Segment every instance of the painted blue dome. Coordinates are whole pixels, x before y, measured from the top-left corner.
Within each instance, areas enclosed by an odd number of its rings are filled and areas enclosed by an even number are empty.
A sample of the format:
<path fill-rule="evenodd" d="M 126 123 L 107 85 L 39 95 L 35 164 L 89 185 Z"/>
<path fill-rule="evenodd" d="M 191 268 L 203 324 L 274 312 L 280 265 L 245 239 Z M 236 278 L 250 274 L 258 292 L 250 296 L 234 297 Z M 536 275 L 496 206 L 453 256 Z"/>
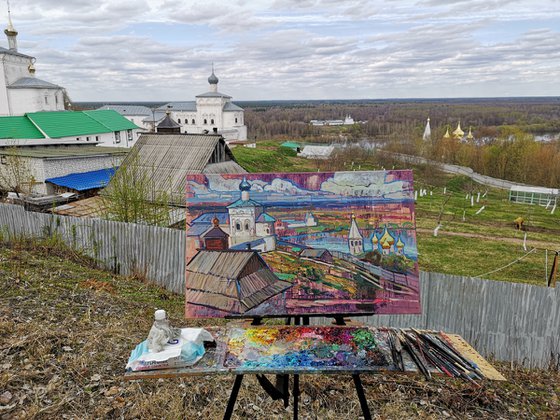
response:
<path fill-rule="evenodd" d="M 251 185 L 248 182 L 245 177 L 244 177 L 239 186 L 239 189 L 242 191 L 248 191 L 251 189 Z"/>

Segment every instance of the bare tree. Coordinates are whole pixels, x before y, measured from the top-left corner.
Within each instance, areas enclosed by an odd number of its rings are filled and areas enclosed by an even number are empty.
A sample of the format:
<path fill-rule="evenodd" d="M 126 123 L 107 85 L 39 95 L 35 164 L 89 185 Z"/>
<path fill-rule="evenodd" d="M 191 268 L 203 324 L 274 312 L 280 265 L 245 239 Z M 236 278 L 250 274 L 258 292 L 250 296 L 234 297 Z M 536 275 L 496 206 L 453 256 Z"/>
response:
<path fill-rule="evenodd" d="M 0 190 L 7 192 L 15 192 L 18 197 L 22 194 L 28 194 L 32 192 L 33 186 L 36 182 L 31 170 L 29 163 L 26 158 L 22 156 L 17 146 L 7 148 L 7 151 L 0 155 Z"/>
<path fill-rule="evenodd" d="M 134 155 L 129 156 L 117 171 L 106 188 L 101 193 L 105 211 L 105 217 L 111 220 L 133 223 L 141 223 L 150 225 L 169 226 L 171 208 L 169 204 L 171 197 L 171 189 L 156 185 L 153 176 L 153 169 L 144 167 L 140 164 L 137 152 L 133 151 Z"/>

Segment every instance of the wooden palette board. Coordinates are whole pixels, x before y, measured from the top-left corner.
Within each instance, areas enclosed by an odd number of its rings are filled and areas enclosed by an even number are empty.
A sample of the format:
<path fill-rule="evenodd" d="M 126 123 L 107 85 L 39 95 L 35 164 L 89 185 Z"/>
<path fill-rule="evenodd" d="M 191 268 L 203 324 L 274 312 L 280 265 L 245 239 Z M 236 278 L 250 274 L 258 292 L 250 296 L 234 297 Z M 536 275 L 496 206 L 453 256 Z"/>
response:
<path fill-rule="evenodd" d="M 278 373 L 311 374 L 400 372 L 388 361 L 377 363 L 356 363 L 356 359 L 363 360 L 363 352 L 376 351 L 388 355 L 388 345 L 385 341 L 387 329 L 361 326 L 252 326 L 237 323 L 223 327 L 206 327 L 216 341 L 216 346 L 209 348 L 201 360 L 193 366 L 180 368 L 125 372 L 124 380 L 167 378 L 211 374 L 255 374 Z M 277 354 L 264 348 L 256 348 L 253 343 L 243 343 L 244 336 L 264 336 L 278 337 L 277 332 L 284 334 L 300 334 L 306 327 L 309 334 L 308 340 L 314 340 L 313 335 L 322 334 L 370 334 L 376 341 L 374 345 L 356 346 L 354 342 L 351 346 L 345 345 L 340 355 L 350 361 L 336 364 L 318 364 L 311 366 L 308 358 L 301 358 L 301 363 L 292 361 L 285 365 L 266 362 L 268 356 L 286 357 L 286 339 L 278 348 Z M 467 359 L 475 363 L 487 379 L 505 381 L 505 377 L 494 368 L 471 346 L 460 336 L 455 334 L 435 333 L 448 342 Z M 295 357 L 299 357 L 297 351 L 310 344 L 297 339 L 292 341 Z M 413 373 L 418 371 L 417 366 L 405 356 L 405 373 Z M 307 357 L 310 347 L 305 347 L 302 353 Z M 321 351 L 332 351 L 332 346 Z M 247 354 L 249 359 L 250 363 L 246 363 Z M 232 354 L 237 357 L 232 359 Z"/>

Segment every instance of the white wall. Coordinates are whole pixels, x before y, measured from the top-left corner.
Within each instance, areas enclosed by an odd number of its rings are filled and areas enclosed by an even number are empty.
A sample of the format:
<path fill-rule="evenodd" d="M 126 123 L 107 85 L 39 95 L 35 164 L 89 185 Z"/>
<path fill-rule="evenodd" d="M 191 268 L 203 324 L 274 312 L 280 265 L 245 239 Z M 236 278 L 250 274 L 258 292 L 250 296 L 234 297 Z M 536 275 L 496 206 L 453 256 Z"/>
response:
<path fill-rule="evenodd" d="M 60 111 L 64 110 L 64 103 L 62 91 L 61 89 L 39 89 L 35 88 L 23 89 L 20 88 L 16 89 L 8 89 L 8 96 L 10 103 L 11 115 L 23 115 L 29 112 L 52 111 Z"/>
<path fill-rule="evenodd" d="M 51 139 L 52 138 L 36 139 L 0 139 L 0 146 L 30 146 L 28 145 L 38 146 L 58 144 L 84 144 L 99 145 L 105 147 L 112 147 L 129 148 L 133 147 L 139 137 L 142 130 L 138 129 L 132 129 L 132 141 L 128 140 L 127 130 L 120 131 L 120 143 L 117 143 L 115 132 L 92 134 L 88 136 L 84 135 Z"/>

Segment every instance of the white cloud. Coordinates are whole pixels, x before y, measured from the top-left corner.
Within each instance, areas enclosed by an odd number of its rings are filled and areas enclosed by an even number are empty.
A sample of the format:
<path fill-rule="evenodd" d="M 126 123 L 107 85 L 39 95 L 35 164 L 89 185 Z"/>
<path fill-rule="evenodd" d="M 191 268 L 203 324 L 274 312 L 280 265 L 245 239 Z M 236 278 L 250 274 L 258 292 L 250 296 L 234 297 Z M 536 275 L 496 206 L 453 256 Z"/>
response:
<path fill-rule="evenodd" d="M 37 77 L 65 86 L 74 100 L 189 100 L 207 88 L 206 81 L 211 63 L 215 61 L 221 90 L 239 99 L 356 98 L 521 95 L 560 95 L 560 86 L 556 82 L 560 74 L 560 2 L 551 0 L 536 3 L 526 0 L 436 0 L 376 2 L 361 0 L 269 0 L 220 2 L 216 1 L 130 0 L 91 2 L 87 0 L 21 0 L 12 5 L 13 22 L 19 31 L 20 50 L 37 57 Z"/>

